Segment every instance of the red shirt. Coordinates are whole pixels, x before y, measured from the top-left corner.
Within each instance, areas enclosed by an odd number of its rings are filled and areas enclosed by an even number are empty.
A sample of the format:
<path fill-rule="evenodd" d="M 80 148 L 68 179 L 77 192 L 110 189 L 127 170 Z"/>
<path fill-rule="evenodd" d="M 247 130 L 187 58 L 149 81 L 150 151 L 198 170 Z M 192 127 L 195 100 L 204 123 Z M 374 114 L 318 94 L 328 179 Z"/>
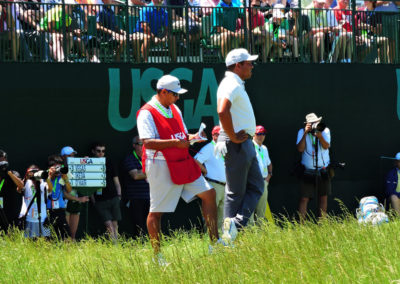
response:
<path fill-rule="evenodd" d="M 352 32 L 352 24 L 351 26 L 352 20 L 352 15 L 351 11 L 345 10 L 341 10 L 339 6 L 336 6 L 334 9 L 335 16 L 338 23 L 338 24 L 343 26 L 343 30 L 344 29 L 348 32 Z"/>
<path fill-rule="evenodd" d="M 258 10 L 256 14 L 252 16 L 251 23 L 251 29 L 253 29 L 257 27 L 261 27 L 265 24 L 264 15 L 259 11 Z M 242 27 L 242 19 L 238 19 L 237 24 L 237 29 L 241 29 Z"/>

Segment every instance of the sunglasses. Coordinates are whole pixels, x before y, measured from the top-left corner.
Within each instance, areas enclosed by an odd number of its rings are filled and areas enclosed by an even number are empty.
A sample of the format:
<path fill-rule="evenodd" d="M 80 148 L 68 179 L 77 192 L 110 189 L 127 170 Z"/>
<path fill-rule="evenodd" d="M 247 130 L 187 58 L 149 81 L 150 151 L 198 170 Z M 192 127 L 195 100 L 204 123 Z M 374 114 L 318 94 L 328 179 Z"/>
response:
<path fill-rule="evenodd" d="M 179 97 L 179 94 L 170 90 L 166 89 L 165 90 L 173 94 L 174 97 Z"/>
<path fill-rule="evenodd" d="M 96 149 L 96 152 L 99 153 L 105 153 L 105 149 Z"/>
<path fill-rule="evenodd" d="M 140 146 L 144 144 L 141 142 L 137 142 L 139 143 L 135 143 L 135 144 Z"/>
<path fill-rule="evenodd" d="M 257 136 L 265 136 L 267 134 L 265 133 L 256 133 Z"/>

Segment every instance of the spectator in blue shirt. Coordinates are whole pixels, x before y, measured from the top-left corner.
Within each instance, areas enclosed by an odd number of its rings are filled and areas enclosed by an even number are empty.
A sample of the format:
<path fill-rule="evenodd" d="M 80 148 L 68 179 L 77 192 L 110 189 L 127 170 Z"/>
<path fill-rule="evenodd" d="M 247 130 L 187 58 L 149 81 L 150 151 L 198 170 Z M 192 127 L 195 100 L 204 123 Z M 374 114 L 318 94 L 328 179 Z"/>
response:
<path fill-rule="evenodd" d="M 225 59 L 227 52 L 231 50 L 240 46 L 244 41 L 244 34 L 243 30 L 237 28 L 237 24 L 239 16 L 240 9 L 238 5 L 238 1 L 234 2 L 231 0 L 221 0 L 218 5 L 214 9 L 212 15 L 213 25 L 211 33 L 212 33 L 211 39 L 214 45 L 220 45 L 222 55 Z"/>
<path fill-rule="evenodd" d="M 105 5 L 101 7 L 100 11 L 97 18 L 97 30 L 100 31 L 100 37 L 102 41 L 105 41 L 110 43 L 116 51 L 116 61 L 120 61 L 120 56 L 124 49 L 126 41 L 126 32 L 118 26 L 116 12 L 114 7 L 109 5 L 113 4 L 111 0 L 102 0 Z"/>
<path fill-rule="evenodd" d="M 136 28 L 136 34 L 134 34 L 133 41 L 136 44 L 140 43 L 140 47 L 135 48 L 143 55 L 144 62 L 148 62 L 148 51 L 152 45 L 161 45 L 164 47 L 168 46 L 170 56 L 172 61 L 176 62 L 176 41 L 173 35 L 169 33 L 168 24 L 169 26 L 168 17 L 168 12 L 162 5 L 162 0 L 152 0 L 152 3 L 149 4 L 141 9 Z"/>
<path fill-rule="evenodd" d="M 396 213 L 400 215 L 400 185 L 399 181 L 400 173 L 400 152 L 398 153 L 397 153 L 395 157 L 394 168 L 392 168 L 389 172 L 386 177 L 386 196 L 390 201 L 392 207 L 396 212 Z"/>

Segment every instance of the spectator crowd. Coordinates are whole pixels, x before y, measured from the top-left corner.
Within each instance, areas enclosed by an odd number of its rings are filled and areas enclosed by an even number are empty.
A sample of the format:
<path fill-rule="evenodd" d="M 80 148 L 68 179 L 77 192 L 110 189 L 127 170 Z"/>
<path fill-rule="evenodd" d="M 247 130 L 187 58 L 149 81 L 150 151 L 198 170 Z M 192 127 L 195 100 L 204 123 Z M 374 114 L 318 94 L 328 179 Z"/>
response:
<path fill-rule="evenodd" d="M 129 0 L 129 4 L 121 0 L 29 0 L 18 2 L 0 2 L 0 61 L 67 62 L 157 62 L 161 59 L 165 62 L 205 62 L 212 59 L 222 62 L 229 50 L 239 47 L 247 47 L 260 55 L 259 62 L 275 62 L 288 61 L 292 62 L 337 63 L 363 62 L 374 63 L 395 63 L 399 61 L 398 47 L 395 43 L 399 41 L 399 10 L 393 1 L 365 1 L 354 11 L 349 0 L 307 0 L 300 3 L 296 0 L 187 0 Z"/>

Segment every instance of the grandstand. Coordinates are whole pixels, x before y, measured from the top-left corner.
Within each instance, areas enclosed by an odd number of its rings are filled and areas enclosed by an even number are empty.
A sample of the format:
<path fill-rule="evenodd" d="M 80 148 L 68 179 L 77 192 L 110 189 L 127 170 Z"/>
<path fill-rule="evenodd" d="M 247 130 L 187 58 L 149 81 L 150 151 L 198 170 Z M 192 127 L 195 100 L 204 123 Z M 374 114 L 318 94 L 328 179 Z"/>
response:
<path fill-rule="evenodd" d="M 22 2 L 0 1 L 0 62 L 9 62 L 120 63 L 222 63 L 228 50 L 235 47 L 243 47 L 261 55 L 259 61 L 263 63 L 291 62 L 296 63 L 359 63 L 400 64 L 400 12 L 394 1 L 353 1 L 341 0 L 334 4 L 332 0 L 297 1 L 254 0 L 249 3 L 236 0 L 226 0 L 214 5 L 203 6 L 201 1 L 183 1 L 183 6 L 169 5 L 170 1 L 152 0 L 151 4 L 136 0 L 131 3 L 109 0 L 95 2 L 85 0 L 77 2 L 73 0 L 53 1 L 31 1 Z"/>

